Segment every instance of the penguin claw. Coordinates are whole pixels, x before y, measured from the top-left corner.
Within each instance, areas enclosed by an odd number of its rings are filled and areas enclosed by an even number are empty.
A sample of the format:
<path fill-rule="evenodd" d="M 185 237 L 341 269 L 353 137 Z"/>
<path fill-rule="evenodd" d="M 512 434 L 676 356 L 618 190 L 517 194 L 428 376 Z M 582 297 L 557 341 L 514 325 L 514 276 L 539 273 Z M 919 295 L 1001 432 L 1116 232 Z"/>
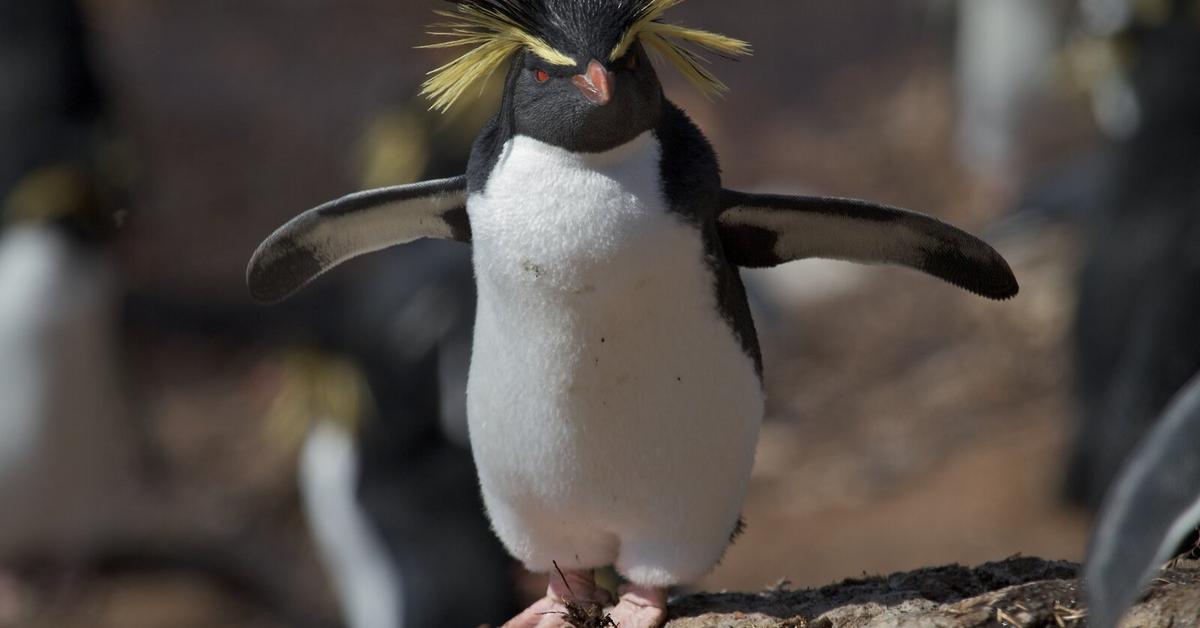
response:
<path fill-rule="evenodd" d="M 619 603 L 609 612 L 609 617 L 613 623 L 620 628 L 658 628 L 664 625 L 667 617 L 667 611 L 666 607 L 667 595 L 666 590 L 662 588 L 631 585 L 623 588 Z"/>
<path fill-rule="evenodd" d="M 604 607 L 613 601 L 609 592 L 596 586 L 593 571 L 562 571 L 555 565 L 557 576 L 552 576 L 547 595 L 504 624 L 501 628 L 589 628 L 614 625 L 603 612 Z"/>

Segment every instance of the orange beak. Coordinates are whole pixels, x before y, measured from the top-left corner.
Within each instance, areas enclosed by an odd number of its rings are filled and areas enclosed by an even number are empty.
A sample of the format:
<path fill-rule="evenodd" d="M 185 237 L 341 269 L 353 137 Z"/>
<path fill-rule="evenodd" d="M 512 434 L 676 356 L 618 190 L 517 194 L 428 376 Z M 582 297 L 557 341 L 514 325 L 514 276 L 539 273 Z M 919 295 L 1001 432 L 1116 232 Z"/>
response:
<path fill-rule="evenodd" d="M 614 76 L 599 62 L 593 59 L 589 62 L 586 73 L 574 76 L 572 82 L 589 101 L 597 105 L 605 105 L 611 101 L 611 88 Z"/>

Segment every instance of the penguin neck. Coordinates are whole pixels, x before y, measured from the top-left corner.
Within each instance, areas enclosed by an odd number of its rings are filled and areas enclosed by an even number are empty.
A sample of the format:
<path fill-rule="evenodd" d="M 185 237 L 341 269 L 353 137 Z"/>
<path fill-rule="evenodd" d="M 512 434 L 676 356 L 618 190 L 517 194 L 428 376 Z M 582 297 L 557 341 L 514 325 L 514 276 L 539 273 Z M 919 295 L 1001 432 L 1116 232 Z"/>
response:
<path fill-rule="evenodd" d="M 553 153 L 557 162 L 564 164 L 572 164 L 591 170 L 604 171 L 628 162 L 655 150 L 657 141 L 653 131 L 647 130 L 625 143 L 602 152 L 576 152 L 544 142 L 536 138 L 521 134 L 515 135 L 509 145 L 510 147 L 518 143 L 537 145 L 539 152 Z"/>
<path fill-rule="evenodd" d="M 589 166 L 599 169 L 626 162 L 646 152 L 654 149 L 654 145 L 657 141 L 652 131 L 647 130 L 625 143 L 607 151 L 598 153 L 579 153 L 581 159 Z"/>

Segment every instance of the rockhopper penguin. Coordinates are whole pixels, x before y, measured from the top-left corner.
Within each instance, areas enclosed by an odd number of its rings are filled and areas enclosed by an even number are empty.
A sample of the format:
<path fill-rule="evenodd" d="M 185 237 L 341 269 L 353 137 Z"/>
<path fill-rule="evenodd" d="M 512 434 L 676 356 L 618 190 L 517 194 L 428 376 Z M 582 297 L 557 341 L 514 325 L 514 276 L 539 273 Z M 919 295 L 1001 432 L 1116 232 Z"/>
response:
<path fill-rule="evenodd" d="M 665 620 L 666 587 L 698 579 L 716 565 L 737 527 L 763 411 L 760 351 L 737 266 L 765 267 L 811 257 L 900 264 L 926 272 L 988 298 L 1015 296 L 1018 286 L 1006 262 L 988 245 L 957 229 L 917 213 L 855 200 L 744 194 L 722 188 L 715 153 L 698 128 L 664 95 L 648 53 L 655 52 L 707 93 L 725 88 L 702 64 L 697 48 L 728 57 L 750 53 L 746 42 L 662 21 L 663 13 L 683 0 L 461 0 L 432 34 L 448 37 L 434 47 L 471 46 L 471 51 L 433 72 L 424 89 L 436 108 L 447 109 L 476 81 L 509 64 L 500 110 L 478 135 L 465 176 L 356 193 L 305 212 L 272 234 L 257 250 L 248 268 L 249 289 L 259 301 L 280 301 L 321 273 L 353 256 L 428 236 L 472 243 L 478 302 L 468 389 L 468 421 L 483 497 L 495 531 L 511 553 L 536 573 L 560 569 L 544 598 L 510 622 L 510 626 L 565 626 L 563 597 L 605 602 L 590 576 L 595 567 L 612 565 L 631 582 L 610 615 L 621 627 L 657 626 Z"/>

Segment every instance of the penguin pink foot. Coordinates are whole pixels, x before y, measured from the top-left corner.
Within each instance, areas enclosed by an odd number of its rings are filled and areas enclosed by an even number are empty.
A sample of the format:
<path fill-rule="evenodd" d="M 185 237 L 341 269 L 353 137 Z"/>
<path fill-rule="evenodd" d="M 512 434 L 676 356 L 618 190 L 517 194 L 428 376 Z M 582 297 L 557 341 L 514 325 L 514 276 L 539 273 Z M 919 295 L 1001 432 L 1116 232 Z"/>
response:
<path fill-rule="evenodd" d="M 545 597 L 539 600 L 506 623 L 502 628 L 569 628 L 573 625 L 569 620 L 572 615 L 572 610 L 568 608 L 568 603 L 583 611 L 594 609 L 599 612 L 612 601 L 609 592 L 596 586 L 593 572 L 565 570 L 553 574 Z"/>
<path fill-rule="evenodd" d="M 667 592 L 664 588 L 629 585 L 622 588 L 622 594 L 619 603 L 610 611 L 609 616 L 615 625 L 621 628 L 658 628 L 665 623 L 667 615 Z"/>

